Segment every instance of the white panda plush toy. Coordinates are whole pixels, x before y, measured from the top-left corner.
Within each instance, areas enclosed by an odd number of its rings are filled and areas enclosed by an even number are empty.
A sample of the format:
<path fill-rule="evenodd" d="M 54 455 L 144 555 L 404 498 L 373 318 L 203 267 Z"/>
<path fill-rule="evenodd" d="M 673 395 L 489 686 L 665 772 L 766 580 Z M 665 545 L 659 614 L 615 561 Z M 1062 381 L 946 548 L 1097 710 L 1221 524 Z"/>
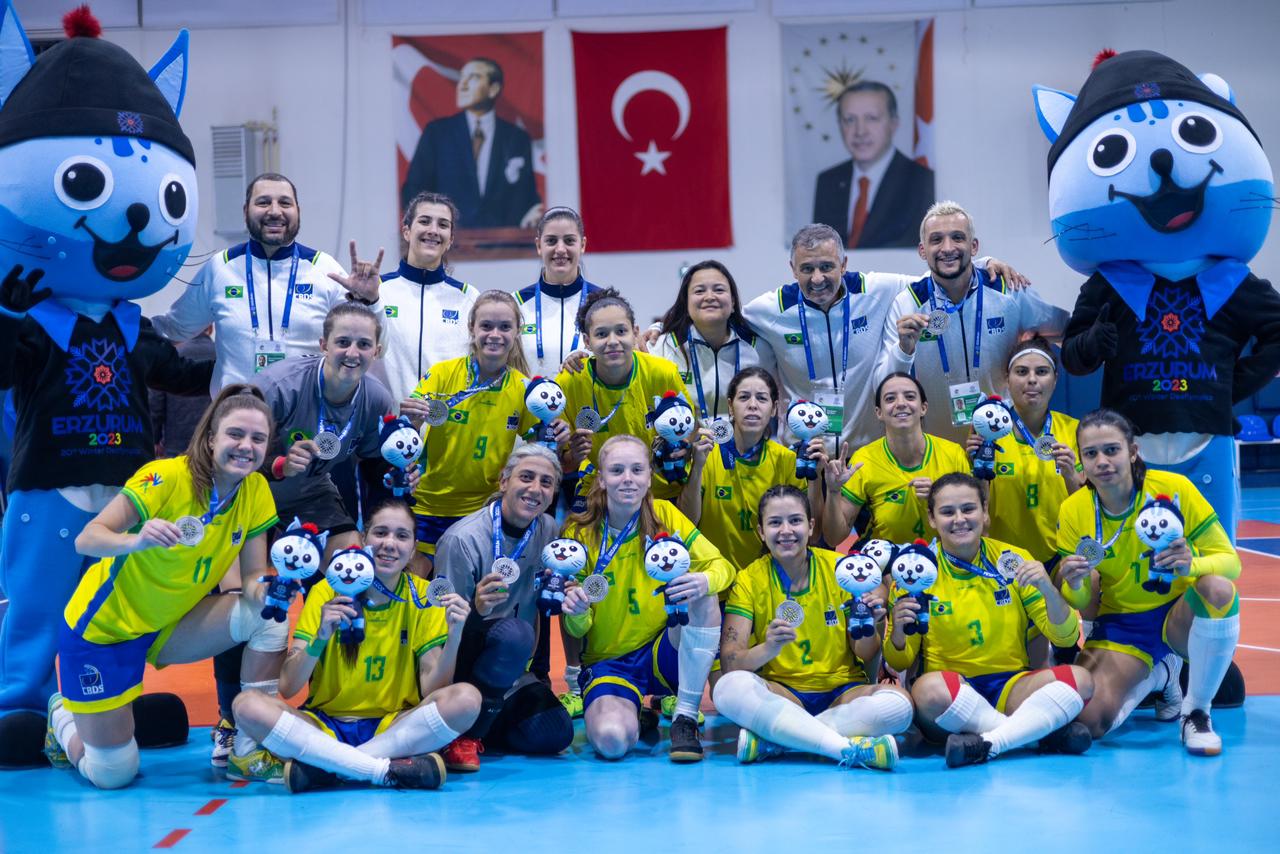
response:
<path fill-rule="evenodd" d="M 691 559 L 687 548 L 680 538 L 663 532 L 658 535 L 647 548 L 644 555 L 644 567 L 647 574 L 652 578 L 663 583 L 654 591 L 653 595 L 663 594 L 668 626 L 687 625 L 689 621 L 687 603 L 673 603 L 666 589 L 671 582 L 688 572 L 691 564 Z"/>
<path fill-rule="evenodd" d="M 786 420 L 788 428 L 798 441 L 791 447 L 796 455 L 796 477 L 814 481 L 818 476 L 816 460 L 810 457 L 807 451 L 808 444 L 812 439 L 825 433 L 828 428 L 829 420 L 824 408 L 815 403 L 803 400 L 798 400 L 788 408 Z"/>
<path fill-rule="evenodd" d="M 1185 522 L 1176 496 L 1172 499 L 1162 493 L 1149 500 L 1139 512 L 1135 525 L 1136 536 L 1151 550 L 1142 554 L 1148 559 L 1148 579 L 1141 584 L 1144 590 L 1163 595 L 1170 591 L 1176 575 L 1172 569 L 1156 567 L 1155 557 L 1184 535 Z"/>
<path fill-rule="evenodd" d="M 936 556 L 923 539 L 917 539 L 911 544 L 898 549 L 891 566 L 891 573 L 895 583 L 919 604 L 915 622 L 903 625 L 904 635 L 928 634 L 931 601 L 935 598 L 927 591 L 938 578 L 938 568 Z"/>
<path fill-rule="evenodd" d="M 357 616 L 350 620 L 343 618 L 339 628 L 339 642 L 344 644 L 350 642 L 358 644 L 363 641 L 365 632 L 364 608 L 367 603 L 366 593 L 375 580 L 375 562 L 370 552 L 362 548 L 353 547 L 334 552 L 325 571 L 325 579 L 337 595 L 349 597 Z"/>
<path fill-rule="evenodd" d="M 689 440 L 698 425 L 692 409 L 676 391 L 669 391 L 655 401 L 655 408 L 647 415 L 647 421 L 659 437 L 653 452 L 655 465 L 664 479 L 671 483 L 685 483 L 688 478 L 687 465 L 689 461 L 689 454 L 681 458 L 673 458 L 673 454 L 680 450 L 688 451 L 691 447 Z"/>
<path fill-rule="evenodd" d="M 389 415 L 384 416 L 380 434 L 381 445 L 380 449 L 383 459 L 393 467 L 384 474 L 383 480 L 384 484 L 396 497 L 402 497 L 410 492 L 409 475 L 416 465 L 424 447 L 421 437 L 418 431 L 406 417 Z"/>
<path fill-rule="evenodd" d="M 1013 431 L 1013 419 L 1008 407 L 998 395 L 991 395 L 984 400 L 973 410 L 972 425 L 975 432 L 983 441 L 974 457 L 972 473 L 978 479 L 990 481 L 995 478 L 994 460 L 996 452 L 1001 449 L 997 441 L 1007 436 Z"/>
<path fill-rule="evenodd" d="M 875 635 L 874 612 L 860 597 L 874 590 L 882 583 L 882 569 L 873 557 L 859 552 L 855 552 L 840 559 L 835 565 L 835 578 L 841 589 L 850 594 L 852 598 L 843 605 L 847 616 L 848 635 L 855 640 Z"/>
<path fill-rule="evenodd" d="M 581 542 L 572 538 L 558 538 L 548 543 L 541 552 L 543 568 L 535 582 L 538 591 L 537 598 L 537 606 L 543 614 L 549 616 L 562 613 L 566 583 L 586 567 L 587 559 L 586 549 Z"/>
<path fill-rule="evenodd" d="M 540 422 L 534 430 L 532 442 L 540 444 L 554 451 L 558 447 L 552 424 L 564 412 L 567 402 L 566 397 L 561 387 L 552 379 L 536 375 L 528 381 L 525 390 L 525 405 L 529 412 Z"/>
<path fill-rule="evenodd" d="M 267 584 L 265 605 L 261 613 L 262 619 L 273 619 L 278 622 L 285 621 L 293 596 L 302 589 L 302 582 L 320 571 L 328 532 L 320 532 L 314 523 L 302 523 L 296 516 L 283 536 L 279 537 L 271 547 L 270 556 L 276 571 L 276 576 L 265 576 L 260 580 Z"/>

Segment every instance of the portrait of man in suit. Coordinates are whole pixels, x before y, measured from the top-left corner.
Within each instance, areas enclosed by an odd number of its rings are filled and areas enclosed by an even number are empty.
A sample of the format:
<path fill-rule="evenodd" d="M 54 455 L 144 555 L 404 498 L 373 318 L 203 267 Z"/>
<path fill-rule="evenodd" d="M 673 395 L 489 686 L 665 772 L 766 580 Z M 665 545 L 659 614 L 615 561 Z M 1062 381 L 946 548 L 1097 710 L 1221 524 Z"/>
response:
<path fill-rule="evenodd" d="M 531 138 L 525 130 L 497 116 L 494 108 L 503 88 L 503 70 L 495 60 L 477 56 L 463 65 L 456 86 L 457 114 L 431 121 L 424 128 L 413 155 L 401 192 L 402 208 L 419 191 L 441 192 L 451 197 L 460 209 L 460 228 L 535 227 L 542 209 L 535 181 Z"/>
<path fill-rule="evenodd" d="M 899 124 L 897 99 L 889 87 L 877 81 L 863 80 L 845 88 L 836 102 L 836 116 L 841 137 L 851 158 L 820 173 L 816 183 L 813 222 L 829 225 L 845 236 L 848 249 L 867 248 L 917 247 L 919 240 L 919 222 L 935 199 L 934 174 L 932 170 L 906 157 L 893 146 L 893 138 Z"/>

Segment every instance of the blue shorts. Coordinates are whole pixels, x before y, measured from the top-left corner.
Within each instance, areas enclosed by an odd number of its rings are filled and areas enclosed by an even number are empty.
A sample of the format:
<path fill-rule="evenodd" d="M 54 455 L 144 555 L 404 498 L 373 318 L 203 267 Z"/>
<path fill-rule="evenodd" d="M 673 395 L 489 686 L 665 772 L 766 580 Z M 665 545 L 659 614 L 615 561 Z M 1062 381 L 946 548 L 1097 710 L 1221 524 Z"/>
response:
<path fill-rule="evenodd" d="M 436 544 L 447 529 L 464 517 L 460 516 L 432 516 L 415 514 L 417 550 L 422 553 L 434 556 Z"/>
<path fill-rule="evenodd" d="M 1034 672 L 1030 670 L 1000 672 L 976 676 L 962 676 L 995 710 L 1003 713 L 1011 690 L 1018 680 Z"/>
<path fill-rule="evenodd" d="M 1166 631 L 1168 614 L 1180 599 L 1175 599 L 1145 612 L 1108 614 L 1098 616 L 1094 622 L 1092 632 L 1084 648 L 1098 648 L 1124 653 L 1141 659 L 1150 667 L 1173 651 L 1167 644 Z"/>
<path fill-rule="evenodd" d="M 586 710 L 596 698 L 603 696 L 616 696 L 631 700 L 638 708 L 644 695 L 663 696 L 674 694 L 678 685 L 678 651 L 668 637 L 665 628 L 653 642 L 615 658 L 603 660 L 583 668 L 579 675 L 579 684 Z"/>
<path fill-rule="evenodd" d="M 811 715 L 816 715 L 830 708 L 836 700 L 852 689 L 865 685 L 865 682 L 851 682 L 827 691 L 807 692 L 798 690 L 778 681 L 778 684 L 784 688 L 798 699 L 806 711 Z"/>
<path fill-rule="evenodd" d="M 303 708 L 301 712 L 316 722 L 323 731 L 340 742 L 353 747 L 357 747 L 367 742 L 390 726 L 397 715 L 393 713 L 378 717 L 361 718 L 353 720 L 343 720 L 332 717 L 320 710 Z"/>
<path fill-rule="evenodd" d="M 162 646 L 170 632 L 152 632 L 133 639 L 112 644 L 99 644 L 85 640 L 62 621 L 58 645 L 60 685 L 65 707 L 72 712 L 84 713 L 105 712 L 126 706 L 141 694 L 145 666 L 153 647 Z"/>

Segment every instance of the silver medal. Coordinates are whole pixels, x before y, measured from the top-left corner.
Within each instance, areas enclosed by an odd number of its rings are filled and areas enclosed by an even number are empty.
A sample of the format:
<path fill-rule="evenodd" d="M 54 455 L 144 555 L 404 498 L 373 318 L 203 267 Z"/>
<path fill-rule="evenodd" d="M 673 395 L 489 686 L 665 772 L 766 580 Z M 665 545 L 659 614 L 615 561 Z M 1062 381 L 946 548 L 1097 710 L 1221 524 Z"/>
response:
<path fill-rule="evenodd" d="M 519 565 L 516 560 L 506 556 L 495 559 L 491 566 L 490 572 L 499 574 L 505 584 L 509 585 L 513 584 L 519 579 L 521 572 Z"/>
<path fill-rule="evenodd" d="M 928 319 L 927 331 L 934 336 L 938 336 L 944 333 L 949 326 L 950 316 L 944 309 L 935 309 L 929 313 Z"/>
<path fill-rule="evenodd" d="M 443 577 L 437 577 L 429 583 L 426 594 L 427 601 L 432 605 L 438 607 L 443 606 L 443 597 L 450 594 L 454 593 L 454 587 L 448 579 Z"/>
<path fill-rule="evenodd" d="M 775 611 L 775 618 L 782 621 L 793 628 L 798 627 L 804 622 L 805 616 L 803 607 L 795 600 L 788 598 L 779 604 Z"/>
<path fill-rule="evenodd" d="M 1106 558 L 1106 549 L 1100 542 L 1093 538 L 1087 536 L 1081 538 L 1075 553 L 1079 556 L 1085 559 L 1086 563 L 1092 568 L 1097 566 Z"/>
<path fill-rule="evenodd" d="M 426 402 L 427 411 L 425 419 L 428 424 L 433 427 L 439 427 L 447 422 L 449 415 L 449 408 L 446 402 L 436 399 L 431 399 Z"/>
<path fill-rule="evenodd" d="M 596 410 L 589 407 L 584 407 L 578 413 L 575 419 L 575 426 L 579 429 L 584 429 L 593 432 L 598 431 L 602 425 L 602 420 L 600 415 Z"/>
<path fill-rule="evenodd" d="M 733 427 L 731 422 L 727 419 L 723 418 L 715 418 L 710 423 L 709 427 L 712 439 L 716 444 L 721 445 L 726 444 L 732 441 L 734 437 Z"/>
<path fill-rule="evenodd" d="M 1013 552 L 1007 551 L 1002 553 L 996 562 L 996 568 L 998 573 L 1006 584 L 1012 583 L 1015 577 L 1017 569 L 1024 563 L 1023 559 L 1017 554 Z"/>
<path fill-rule="evenodd" d="M 179 543 L 190 547 L 199 544 L 203 538 L 205 530 L 205 525 L 200 518 L 188 514 L 179 518 L 175 523 L 179 529 Z"/>
<path fill-rule="evenodd" d="M 1037 458 L 1044 461 L 1050 461 L 1054 459 L 1053 454 L 1053 449 L 1056 441 L 1052 436 L 1046 435 L 1037 439 L 1034 444 L 1034 452 Z"/>
<path fill-rule="evenodd" d="M 329 431 L 321 431 L 315 436 L 314 441 L 317 456 L 323 460 L 333 460 L 339 455 L 342 443 L 341 439 L 336 433 Z"/>
<path fill-rule="evenodd" d="M 609 592 L 610 586 L 608 581 L 602 573 L 592 573 L 585 578 L 581 583 L 582 588 L 587 597 L 588 601 L 594 604 L 601 602 L 606 598 Z"/>

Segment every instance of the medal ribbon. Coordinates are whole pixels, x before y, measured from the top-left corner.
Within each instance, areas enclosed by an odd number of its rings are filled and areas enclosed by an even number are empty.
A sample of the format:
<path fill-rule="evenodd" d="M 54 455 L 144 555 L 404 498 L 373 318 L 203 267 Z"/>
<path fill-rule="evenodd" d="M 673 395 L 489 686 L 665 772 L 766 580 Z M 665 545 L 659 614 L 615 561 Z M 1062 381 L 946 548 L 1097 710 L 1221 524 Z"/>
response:
<path fill-rule="evenodd" d="M 697 346 L 700 342 L 706 345 L 705 341 L 695 340 L 692 326 L 686 343 L 689 353 L 689 363 L 694 382 L 701 419 L 705 421 L 710 417 L 706 404 L 703 382 L 699 366 L 697 354 Z M 740 353 L 741 339 L 736 339 L 732 342 L 735 348 L 735 375 L 740 371 Z M 718 373 L 718 357 L 712 360 Z M 717 355 L 713 347 L 713 356 Z"/>
<path fill-rule="evenodd" d="M 1138 492 L 1135 488 L 1133 497 L 1121 523 L 1110 539 L 1103 542 L 1103 523 L 1101 502 L 1095 490 L 1092 497 L 1095 513 L 1095 528 L 1096 532 L 1095 539 L 1102 547 L 1104 552 L 1114 544 L 1123 531 L 1128 520 L 1128 516 L 1132 513 L 1138 497 Z"/>
<path fill-rule="evenodd" d="M 843 301 L 843 332 L 841 373 L 838 379 L 833 377 L 833 385 L 838 393 L 842 389 L 848 362 L 850 313 L 851 307 L 849 290 L 846 286 Z M 816 372 L 812 354 L 805 307 L 805 300 L 802 293 L 798 303 L 798 310 L 802 341 L 805 351 L 808 375 L 811 382 L 816 380 Z"/>
<path fill-rule="evenodd" d="M 602 522 L 602 546 L 593 571 L 594 574 L 602 574 L 614 557 L 624 541 L 629 537 L 638 523 L 641 511 L 637 510 L 620 532 L 616 539 L 609 546 L 609 532 L 607 516 Z"/>
<path fill-rule="evenodd" d="M 1037 438 L 1032 436 L 1028 427 L 1017 412 L 1015 407 L 1011 406 L 1006 407 L 1010 414 L 1015 428 L 1024 442 L 1029 445 L 1035 445 Z M 1046 413 L 1045 423 L 1041 434 L 1041 438 L 1046 437 L 1053 438 L 1052 428 L 1052 413 Z"/>
<path fill-rule="evenodd" d="M 323 370 L 324 362 L 321 358 L 317 373 L 318 403 L 319 415 L 317 429 L 317 435 L 322 432 L 338 432 L 338 438 L 340 443 L 347 437 L 353 425 L 357 410 L 360 396 L 364 386 L 363 380 L 358 386 L 350 404 L 352 408 L 351 415 L 346 424 L 340 432 L 331 429 L 324 415 L 325 409 L 327 404 L 324 395 L 324 379 Z"/>
<path fill-rule="evenodd" d="M 542 333 L 542 312 L 541 297 L 543 280 L 541 276 L 535 286 L 534 298 L 535 306 L 535 321 L 536 325 L 535 336 L 537 357 L 541 360 L 544 356 L 544 349 Z M 577 313 L 581 311 L 581 307 L 585 304 L 587 293 L 586 283 L 580 275 L 577 280 L 581 284 L 578 311 L 574 313 L 575 321 L 574 336 L 571 343 L 570 352 L 577 350 L 579 341 L 580 331 L 577 327 L 576 322 Z M 563 342 L 563 328 L 561 334 L 561 345 Z"/>
<path fill-rule="evenodd" d="M 615 403 L 607 416 L 602 417 L 599 427 L 603 428 L 614 416 L 625 401 L 625 391 Z M 598 381 L 592 368 L 592 409 L 599 415 L 599 408 L 596 396 L 595 386 Z M 635 376 L 636 366 L 633 357 L 633 365 L 627 381 L 628 388 Z"/>
<path fill-rule="evenodd" d="M 491 504 L 493 558 L 495 562 L 503 556 L 502 551 L 501 499 Z M 510 557 L 513 560 L 518 560 L 530 541 L 538 526 L 540 520 L 535 520 L 525 531 Z"/>
<path fill-rule="evenodd" d="M 983 302 L 983 293 L 985 288 L 978 277 L 976 266 L 971 273 L 970 289 L 977 288 L 974 342 L 973 368 L 976 372 L 980 366 L 980 352 L 982 336 Z M 949 362 L 946 352 L 945 331 L 936 338 L 943 374 L 949 374 Z M 929 281 L 929 297 L 931 310 L 938 310 L 936 298 L 936 286 L 931 275 Z M 969 296 L 967 291 L 965 297 L 951 308 L 942 308 L 948 315 L 961 312 Z"/>
<path fill-rule="evenodd" d="M 295 242 L 292 252 L 286 299 L 280 327 L 282 333 L 281 341 L 287 336 L 292 301 L 295 289 L 297 272 L 299 263 L 299 251 Z M 253 280 L 253 256 L 250 246 L 246 245 L 245 254 L 245 275 L 247 296 L 251 318 L 251 323 L 255 339 L 258 333 L 259 324 Z"/>
<path fill-rule="evenodd" d="M 494 389 L 501 385 L 507 374 L 506 369 L 495 379 L 487 383 L 481 383 L 479 377 L 479 368 L 474 359 L 468 359 L 468 371 L 469 379 L 467 388 L 449 397 L 445 402 L 447 407 L 451 410 L 458 404 L 482 392 Z"/>
<path fill-rule="evenodd" d="M 768 438 L 767 433 L 758 442 L 743 453 L 738 453 L 736 449 L 736 439 L 719 445 L 719 448 L 723 464 L 726 470 L 734 470 L 737 458 L 748 460 L 759 454 Z"/>

